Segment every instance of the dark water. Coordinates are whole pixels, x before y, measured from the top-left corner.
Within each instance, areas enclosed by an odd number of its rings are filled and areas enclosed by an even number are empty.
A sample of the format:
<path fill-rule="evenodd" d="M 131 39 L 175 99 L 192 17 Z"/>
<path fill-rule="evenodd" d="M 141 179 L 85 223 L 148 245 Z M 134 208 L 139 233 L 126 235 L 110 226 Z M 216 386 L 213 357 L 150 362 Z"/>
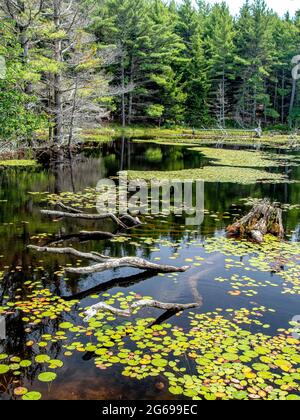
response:
<path fill-rule="evenodd" d="M 187 272 L 179 275 L 163 277 L 126 268 L 82 277 L 75 276 L 66 281 L 57 275 L 60 266 L 70 263 L 70 258 L 29 252 L 25 247 L 31 243 L 44 243 L 33 237 L 45 232 L 49 235 L 72 233 L 83 229 L 114 230 L 113 224 L 107 223 L 99 224 L 66 220 L 52 221 L 40 215 L 41 205 L 37 197 L 27 192 L 43 192 L 58 193 L 64 191 L 78 192 L 88 187 L 94 187 L 101 178 L 113 176 L 120 170 L 178 170 L 190 168 L 198 168 L 208 162 L 200 155 L 180 146 L 163 146 L 117 141 L 88 149 L 64 163 L 51 165 L 47 168 L 29 169 L 0 169 L 0 271 L 4 272 L 4 277 L 0 284 L 0 306 L 5 295 L 22 299 L 26 295 L 24 281 L 42 278 L 43 286 L 59 296 L 79 298 L 81 308 L 96 302 L 89 297 L 93 293 L 122 291 L 126 293 L 133 291 L 141 295 L 151 296 L 162 301 L 187 302 L 198 300 L 202 305 L 195 311 L 206 312 L 218 307 L 227 308 L 247 307 L 249 298 L 243 297 L 235 298 L 227 294 L 231 286 L 215 282 L 213 278 L 224 275 L 225 256 L 218 254 L 206 254 L 202 245 L 207 237 L 224 234 L 224 229 L 237 214 L 245 210 L 239 199 L 250 197 L 268 197 L 277 202 L 299 204 L 300 184 L 265 184 L 247 185 L 216 183 L 205 183 L 205 207 L 209 212 L 200 226 L 185 226 L 184 218 L 172 216 L 148 218 L 146 224 L 131 231 L 133 240 L 146 236 L 171 242 L 169 246 L 158 246 L 161 251 L 151 251 L 152 246 L 137 246 L 127 243 L 113 243 L 109 241 L 91 241 L 87 243 L 72 243 L 76 248 L 86 251 L 94 250 L 113 256 L 131 256 L 136 255 L 152 260 L 159 256 L 162 264 L 186 265 L 186 258 L 205 257 L 202 267 L 193 267 Z M 16 398 L 12 395 L 13 381 L 30 389 L 41 391 L 44 399 L 80 398 L 85 399 L 163 399 L 174 398 L 165 391 L 158 391 L 155 387 L 156 380 L 149 379 L 139 382 L 123 377 L 118 367 L 103 371 L 96 369 L 92 358 L 80 353 L 74 353 L 71 358 L 66 358 L 61 344 L 57 343 L 47 348 L 47 355 L 64 361 L 64 367 L 58 371 L 58 377 L 51 386 L 41 384 L 37 379 L 42 367 L 35 364 L 17 379 L 8 375 L 0 380 L 0 399 Z M 264 321 L 271 324 L 271 332 L 279 328 L 286 328 L 293 315 L 299 313 L 298 296 L 283 296 L 277 288 L 266 287 L 254 299 L 257 304 L 273 308 L 277 311 L 277 316 L 266 315 Z M 0 351 L 32 360 L 39 351 L 24 344 L 32 337 L 25 330 L 20 314 L 13 314 L 8 317 L 7 328 L 7 339 L 0 341 Z M 284 214 L 284 222 L 291 240 L 299 241 L 299 209 Z M 46 331 L 42 327 L 35 330 L 35 340 L 40 341 L 38 336 L 50 330 L 53 334 L 64 317 L 50 323 Z M 300 180 L 300 168 L 279 168 L 288 173 L 291 178 Z M 276 280 L 276 275 L 269 273 L 255 273 L 251 276 L 260 280 Z M 76 308 L 64 319 L 81 323 Z M 185 325 L 186 315 L 171 321 L 180 325 Z M 148 316 L 160 316 L 159 312 L 152 310 L 144 310 Z M 169 259 L 178 250 L 180 256 L 174 261 Z M 224 212 L 229 212 L 229 218 L 223 219 Z M 217 213 L 218 217 L 212 218 L 210 213 Z"/>

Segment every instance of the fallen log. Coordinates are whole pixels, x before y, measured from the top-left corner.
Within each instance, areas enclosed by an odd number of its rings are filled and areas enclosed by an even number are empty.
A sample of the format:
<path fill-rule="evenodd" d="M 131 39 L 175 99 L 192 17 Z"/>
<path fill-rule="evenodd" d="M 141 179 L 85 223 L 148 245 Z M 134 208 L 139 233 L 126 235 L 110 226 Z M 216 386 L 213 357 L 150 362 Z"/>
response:
<path fill-rule="evenodd" d="M 84 312 L 85 316 L 84 321 L 87 322 L 96 315 L 99 311 L 103 310 L 108 311 L 116 315 L 125 317 L 129 317 L 133 314 L 135 310 L 145 307 L 150 307 L 169 311 L 173 311 L 178 312 L 198 307 L 200 305 L 197 303 L 182 304 L 176 303 L 165 303 L 154 300 L 140 300 L 131 305 L 128 309 L 124 310 L 113 307 L 109 305 L 104 302 L 100 302 L 94 305 L 89 308 Z"/>
<path fill-rule="evenodd" d="M 75 267 L 77 268 L 66 267 L 65 271 L 69 273 L 78 274 L 90 274 L 107 270 L 125 267 L 130 267 L 145 270 L 153 271 L 159 273 L 186 272 L 190 267 L 188 266 L 178 267 L 166 265 L 159 265 L 137 257 L 133 257 L 113 258 L 102 255 L 95 252 L 87 253 L 81 252 L 73 248 L 40 247 L 29 244 L 28 248 L 40 252 L 45 252 L 66 255 L 71 255 L 83 259 L 88 259 L 99 263 L 101 263 L 86 267 Z"/>
<path fill-rule="evenodd" d="M 264 236 L 268 233 L 278 237 L 279 239 L 283 239 L 285 233 L 282 220 L 282 210 L 278 207 L 277 207 L 268 200 L 262 200 L 254 205 L 248 214 L 233 224 L 227 227 L 227 232 L 229 236 L 245 237 L 249 237 L 260 243 L 264 241 Z"/>

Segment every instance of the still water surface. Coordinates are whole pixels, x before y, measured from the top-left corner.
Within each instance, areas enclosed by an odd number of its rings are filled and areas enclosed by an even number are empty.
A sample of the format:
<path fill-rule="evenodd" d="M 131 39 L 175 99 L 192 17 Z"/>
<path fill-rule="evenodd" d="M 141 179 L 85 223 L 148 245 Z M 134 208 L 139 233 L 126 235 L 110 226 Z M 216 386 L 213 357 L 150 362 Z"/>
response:
<path fill-rule="evenodd" d="M 49 165 L 35 169 L 0 169 L 0 272 L 5 273 L 0 285 L 0 305 L 7 294 L 13 299 L 24 299 L 27 293 L 24 283 L 28 280 L 42 279 L 43 287 L 50 289 L 53 294 L 67 298 L 72 296 L 80 300 L 80 307 L 86 307 L 96 302 L 88 296 L 108 291 L 112 294 L 121 291 L 127 294 L 131 291 L 143 296 L 150 296 L 161 301 L 176 302 L 198 302 L 202 305 L 194 311 L 206 312 L 219 308 L 233 308 L 248 307 L 250 301 L 275 309 L 277 314 L 266 314 L 264 322 L 271 325 L 269 333 L 273 334 L 279 328 L 286 328 L 292 317 L 299 312 L 298 296 L 282 295 L 278 288 L 266 287 L 255 298 L 235 297 L 228 294 L 231 286 L 213 281 L 217 277 L 227 274 L 225 268 L 225 257 L 220 253 L 206 254 L 204 245 L 207 238 L 225 234 L 225 226 L 246 209 L 240 200 L 248 197 L 267 198 L 284 203 L 299 204 L 300 184 L 265 184 L 247 185 L 216 183 L 205 183 L 205 208 L 207 212 L 203 224 L 197 227 L 185 226 L 184 218 L 172 216 L 147 217 L 145 224 L 131 231 L 132 242 L 118 243 L 107 241 L 92 241 L 85 243 L 72 243 L 75 247 L 84 251 L 94 250 L 112 256 L 130 256 L 137 255 L 153 261 L 159 257 L 162 264 L 187 265 L 186 259 L 205 258 L 201 266 L 194 266 L 188 271 L 177 276 L 159 276 L 126 268 L 81 277 L 73 276 L 67 280 L 56 275 L 60 267 L 70 263 L 73 258 L 33 253 L 27 250 L 26 246 L 31 243 L 43 244 L 43 239 L 36 236 L 45 233 L 49 235 L 74 233 L 84 229 L 113 231 L 113 226 L 108 223 L 99 224 L 66 220 L 52 221 L 40 215 L 41 206 L 37 197 L 27 192 L 42 192 L 59 193 L 63 191 L 77 192 L 96 185 L 101 178 L 115 176 L 119 170 L 177 170 L 202 167 L 208 161 L 199 154 L 180 146 L 165 146 L 116 141 L 110 143 L 88 148 L 62 165 Z M 13 381 L 24 387 L 40 391 L 45 399 L 164 399 L 175 398 L 168 393 L 167 388 L 159 391 L 155 386 L 157 378 L 137 381 L 122 376 L 120 368 L 116 367 L 103 371 L 96 368 L 92 356 L 82 353 L 74 353 L 72 357 L 65 357 L 61 343 L 54 343 L 43 350 L 53 359 L 61 359 L 65 366 L 59 370 L 57 379 L 50 386 L 36 380 L 43 367 L 35 363 L 17 378 L 10 375 L 0 377 L 0 399 L 13 399 Z M 37 343 L 42 334 L 56 332 L 61 322 L 65 320 L 81 324 L 77 307 L 69 314 L 29 333 L 25 331 L 20 313 L 9 315 L 7 323 L 7 339 L 0 341 L 0 351 L 31 360 L 40 352 L 35 346 L 27 347 L 26 342 L 32 338 Z M 290 240 L 299 241 L 299 210 L 295 209 L 283 214 Z M 282 281 L 273 273 L 258 272 L 251 276 L 258 281 Z M 137 246 L 132 243 L 142 237 L 157 238 L 156 249 L 146 244 Z M 279 169 L 288 172 L 291 178 L 300 180 L 300 167 Z M 174 324 L 185 326 L 187 313 L 169 320 Z M 160 316 L 160 311 L 143 309 L 143 316 Z M 243 274 L 236 267 L 231 274 Z M 177 260 L 169 259 L 178 252 Z M 158 245 L 167 240 L 168 246 Z M 249 326 L 251 330 L 255 331 L 255 327 Z"/>

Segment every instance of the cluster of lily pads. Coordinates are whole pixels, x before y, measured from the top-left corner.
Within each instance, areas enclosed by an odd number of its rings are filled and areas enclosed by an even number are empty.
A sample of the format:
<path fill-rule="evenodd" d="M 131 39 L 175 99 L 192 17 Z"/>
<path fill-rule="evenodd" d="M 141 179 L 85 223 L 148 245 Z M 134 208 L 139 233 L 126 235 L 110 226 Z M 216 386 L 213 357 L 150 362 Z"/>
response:
<path fill-rule="evenodd" d="M 76 301 L 67 301 L 62 299 L 58 296 L 52 294 L 49 289 L 40 289 L 36 290 L 33 290 L 32 293 L 27 296 L 27 300 L 21 301 L 23 300 L 12 302 L 7 302 L 6 307 L 2 308 L 2 313 L 9 308 L 9 310 L 19 311 L 23 314 L 22 318 L 23 322 L 28 323 L 34 325 L 41 323 L 45 318 L 53 319 L 57 319 L 61 315 L 70 312 Z M 40 347 L 44 347 L 41 344 Z"/>
<path fill-rule="evenodd" d="M 254 335 L 237 324 L 257 322 L 251 319 L 251 314 L 259 314 L 267 309 L 263 307 L 250 310 L 231 311 L 234 319 L 228 320 L 228 311 L 223 315 L 220 311 L 204 314 L 189 313 L 189 327 L 185 329 L 167 323 L 151 326 L 155 319 L 147 318 L 119 322 L 114 327 L 115 316 L 102 312 L 90 320 L 85 335 L 89 335 L 91 341 L 87 345 L 81 344 L 79 339 L 67 348 L 74 350 L 93 352 L 96 367 L 104 370 L 116 365 L 121 367 L 124 376 L 139 380 L 151 377 L 164 377 L 168 384 L 168 390 L 172 394 L 198 399 L 299 399 L 300 362 L 299 349 L 300 342 L 290 336 L 291 331 L 283 331 L 273 338 L 259 332 Z M 119 303 L 121 308 L 125 308 L 137 297 L 132 293 L 126 297 L 120 292 L 112 296 L 107 295 L 109 305 Z"/>
<path fill-rule="evenodd" d="M 66 205 L 70 205 L 75 208 L 85 209 L 88 210 L 96 208 L 97 193 L 95 188 L 85 188 L 84 190 L 76 193 L 68 192 L 63 192 L 59 194 L 53 194 L 47 193 L 41 200 L 41 202 L 45 202 L 51 205 L 55 205 L 60 202 Z"/>
<path fill-rule="evenodd" d="M 264 152 L 258 151 L 237 150 L 220 148 L 213 148 L 203 147 L 199 148 L 195 147 L 190 149 L 191 150 L 200 153 L 209 159 L 215 165 L 239 167 L 254 167 L 258 168 L 275 167 L 288 164 L 290 166 L 296 166 L 297 164 L 295 156 L 288 155 L 280 156 Z"/>
<path fill-rule="evenodd" d="M 288 178 L 283 174 L 271 172 L 267 172 L 266 170 L 240 167 L 220 166 L 207 166 L 197 169 L 189 169 L 177 171 L 128 171 L 128 176 L 130 180 L 144 180 L 148 181 L 157 180 L 202 180 L 205 182 L 237 183 L 246 185 L 249 184 L 254 184 L 258 182 L 267 183 L 284 183 L 289 182 Z"/>
<path fill-rule="evenodd" d="M 236 259 L 227 259 L 226 269 L 236 268 L 243 269 L 248 272 L 273 272 L 283 280 L 281 285 L 283 294 L 300 295 L 300 244 L 297 242 L 281 242 L 271 235 L 265 236 L 265 242 L 260 245 L 247 241 L 231 239 L 224 237 L 211 238 L 207 239 L 204 250 L 208 253 L 213 253 L 217 252 L 229 257 L 242 257 L 245 261 L 236 261 Z M 275 287 L 280 285 L 274 281 L 263 282 L 258 282 L 248 277 L 240 277 L 235 274 L 228 280 L 235 289 L 245 288 L 250 287 L 254 289 L 269 285 Z M 223 277 L 216 279 L 220 281 L 227 281 Z"/>
<path fill-rule="evenodd" d="M 188 326 L 184 328 L 168 323 L 156 324 L 154 318 L 140 317 L 138 312 L 129 319 L 118 318 L 109 312 L 101 311 L 86 324 L 76 325 L 68 321 L 59 322 L 56 334 L 43 334 L 39 342 L 30 341 L 26 344 L 39 351 L 31 360 L 0 353 L 0 379 L 9 374 L 17 378 L 34 363 L 42 368 L 37 377 L 38 381 L 52 383 L 57 377 L 56 370 L 64 366 L 61 360 L 52 360 L 47 353 L 47 348 L 51 343 L 61 341 L 64 351 L 64 355 L 69 357 L 78 352 L 91 354 L 98 369 L 105 370 L 113 367 L 121 369 L 122 375 L 138 381 L 147 378 L 157 378 L 164 383 L 171 394 L 197 399 L 299 399 L 300 391 L 300 341 L 291 337 L 292 330 L 280 330 L 276 336 L 271 337 L 261 333 L 251 333 L 242 326 L 252 325 L 270 328 L 260 320 L 265 313 L 274 311 L 263 306 L 249 308 L 218 310 L 204 314 L 187 313 Z M 76 301 L 64 302 L 59 298 L 55 297 L 47 290 L 33 291 L 26 301 L 7 304 L 7 308 L 24 313 L 23 321 L 27 332 L 41 322 L 57 319 L 63 312 L 70 311 Z M 127 295 L 119 292 L 113 295 L 108 293 L 92 296 L 114 306 L 126 309 L 137 299 L 146 298 L 131 292 Z M 31 391 L 19 384 L 14 389 L 14 395 L 25 399 L 41 399 L 41 392 Z M 84 318 L 84 311 L 79 315 Z"/>

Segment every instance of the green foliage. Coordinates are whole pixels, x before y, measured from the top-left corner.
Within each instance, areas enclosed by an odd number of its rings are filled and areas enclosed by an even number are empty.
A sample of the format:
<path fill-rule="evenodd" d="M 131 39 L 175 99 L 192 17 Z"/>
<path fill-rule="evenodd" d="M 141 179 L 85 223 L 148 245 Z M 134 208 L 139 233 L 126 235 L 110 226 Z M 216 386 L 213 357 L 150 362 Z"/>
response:
<path fill-rule="evenodd" d="M 22 61 L 21 54 L 21 47 L 16 36 L 12 25 L 8 21 L 4 25 L 0 26 L 0 36 L 2 40 L 0 47 L 0 55 L 4 57 L 6 65 L 6 72 L 3 78 L 0 78 L 0 140 L 16 140 L 20 141 L 30 139 L 34 131 L 42 125 L 44 119 L 41 115 L 37 115 L 33 110 L 33 106 L 37 99 L 35 96 L 31 96 L 26 93 L 26 85 L 32 75 L 27 64 Z"/>
<path fill-rule="evenodd" d="M 24 16 L 14 4 L 11 13 L 4 8 L 0 15 L 5 24 L 0 27 L 1 44 L 0 55 L 6 58 L 7 73 L 5 78 L 0 79 L 0 139 L 29 140 L 38 129 L 49 129 L 49 138 L 53 140 L 70 138 L 74 135 L 73 125 L 82 126 L 82 121 L 91 120 L 93 113 L 103 118 L 110 112 L 116 121 L 127 125 L 149 123 L 170 127 L 187 124 L 192 127 L 217 126 L 222 129 L 230 127 L 255 128 L 260 120 L 264 126 L 299 127 L 299 82 L 293 82 L 291 75 L 293 57 L 299 53 L 300 31 L 299 15 L 292 19 L 289 15 L 281 17 L 268 8 L 263 0 L 246 1 L 236 17 L 231 16 L 226 2 L 210 5 L 205 1 L 184 0 L 180 2 L 157 0 L 103 0 L 95 3 L 86 25 L 83 21 L 75 19 L 71 30 L 67 28 L 64 13 L 60 24 L 55 23 L 53 7 L 45 3 L 40 12 L 34 2 L 25 3 Z M 83 16 L 87 5 L 95 0 L 80 0 L 72 5 Z M 19 25 L 29 17 L 28 25 Z M 54 54 L 59 45 L 61 49 L 60 54 Z M 63 122 L 58 119 L 61 113 Z M 88 32 L 96 37 L 96 41 Z"/>

